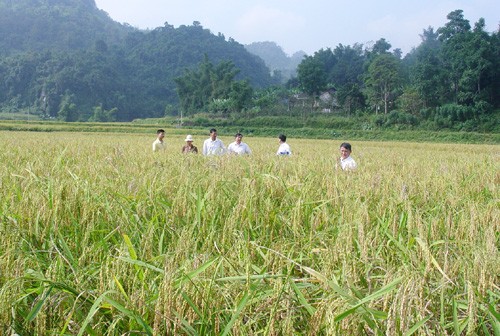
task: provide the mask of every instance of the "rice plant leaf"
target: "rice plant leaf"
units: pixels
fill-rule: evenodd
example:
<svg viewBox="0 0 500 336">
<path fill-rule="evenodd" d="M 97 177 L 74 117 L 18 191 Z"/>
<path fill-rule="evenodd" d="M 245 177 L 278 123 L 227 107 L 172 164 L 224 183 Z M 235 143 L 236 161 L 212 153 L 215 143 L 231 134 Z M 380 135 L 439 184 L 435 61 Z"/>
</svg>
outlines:
<svg viewBox="0 0 500 336">
<path fill-rule="evenodd" d="M 279 275 L 269 274 L 260 274 L 258 275 L 252 275 L 248 276 L 246 275 L 234 276 L 224 277 L 216 279 L 216 281 L 223 282 L 242 281 L 246 281 L 247 279 L 252 280 L 260 280 L 274 278 L 280 278 L 284 277 L 284 275 L 278 274 Z"/>
<path fill-rule="evenodd" d="M 297 298 L 302 305 L 307 311 L 309 315 L 309 316 L 313 316 L 316 311 L 316 310 L 306 299 L 303 294 L 298 287 L 293 281 L 290 281 L 290 285 L 296 294 L 297 296 Z"/>
<path fill-rule="evenodd" d="M 429 320 L 432 316 L 432 315 L 429 316 L 423 319 L 418 322 L 411 328 L 406 332 L 405 331 L 404 336 L 410 336 L 413 334 Z"/>
<path fill-rule="evenodd" d="M 75 259 L 62 235 L 62 234 L 59 230 L 58 234 L 59 238 L 58 241 L 60 245 L 64 252 L 65 256 L 69 262 L 70 262 L 71 266 L 75 267 Z"/>
<path fill-rule="evenodd" d="M 249 292 L 247 292 L 242 298 L 239 303 L 236 309 L 236 310 L 232 316 L 231 319 L 224 329 L 223 334 L 222 332 L 221 336 L 225 336 L 229 334 L 231 330 L 231 329 L 239 316 L 246 305 L 250 297 L 251 297 Z"/>
<path fill-rule="evenodd" d="M 453 328 L 456 335 L 461 335 L 463 331 L 467 326 L 469 321 L 469 317 L 465 317 L 463 320 L 459 320 L 458 315 L 458 308 L 461 306 L 462 309 L 467 309 L 467 305 L 464 304 L 456 301 L 454 298 L 452 302 Z"/>
<path fill-rule="evenodd" d="M 395 239 L 386 229 L 385 234 L 389 239 L 390 241 L 394 243 L 397 248 L 402 252 L 403 252 L 404 256 L 407 257 L 410 255 L 408 248 L 402 244 L 399 240 Z"/>
<path fill-rule="evenodd" d="M 99 296 L 94 302 L 89 311 L 89 312 L 86 317 L 82 324 L 77 336 L 81 336 L 84 334 L 87 327 L 91 321 L 95 314 L 96 314 L 100 307 L 102 302 L 106 299 L 106 295 L 114 291 L 106 291 L 106 292 Z"/>
<path fill-rule="evenodd" d="M 123 233 L 123 237 L 128 249 L 129 254 L 131 259 L 137 261 L 138 259 L 137 254 L 133 245 L 128 235 Z M 144 279 L 144 273 L 142 269 L 137 264 L 133 264 L 138 274 L 140 280 L 143 281 Z"/>
<path fill-rule="evenodd" d="M 384 311 L 377 310 L 369 308 L 367 308 L 366 311 L 376 319 L 379 320 L 386 320 L 388 317 L 388 313 Z"/>
<path fill-rule="evenodd" d="M 150 269 L 159 273 L 164 274 L 164 270 L 155 266 L 140 260 L 133 259 L 126 257 L 118 257 L 118 259 L 129 263 L 134 265 Z"/>
<path fill-rule="evenodd" d="M 66 335 L 66 330 L 67 330 L 69 325 L 72 320 L 75 311 L 76 310 L 72 309 L 65 319 L 65 323 L 64 323 L 63 327 L 60 332 L 59 335 L 60 336 Z"/>
<path fill-rule="evenodd" d="M 165 234 L 165 230 L 163 230 L 160 236 L 160 238 L 158 244 L 158 254 L 161 255 L 163 254 L 164 248 L 163 244 L 164 242 Z"/>
<path fill-rule="evenodd" d="M 496 311 L 494 306 L 491 303 L 488 307 L 488 309 L 492 316 L 493 317 L 495 318 L 497 322 L 500 322 L 500 313 Z"/>
<path fill-rule="evenodd" d="M 184 299 L 193 310 L 204 323 L 205 321 L 205 319 L 203 315 L 199 309 L 194 303 L 191 299 L 188 294 L 183 291 L 182 292 L 181 294 Z"/>
<path fill-rule="evenodd" d="M 431 262 L 438 270 L 449 282 L 454 283 L 445 273 L 442 269 L 439 264 L 436 260 L 432 255 L 431 252 L 427 246 L 427 245 L 421 238 L 417 237 L 415 239 L 422 249 L 429 257 L 431 260 Z"/>
<path fill-rule="evenodd" d="M 307 273 L 311 275 L 321 282 L 326 283 L 328 282 L 328 280 L 325 276 L 313 269 L 309 267 L 306 266 L 298 265 Z"/>
<path fill-rule="evenodd" d="M 45 278 L 40 272 L 32 270 L 33 269 L 28 269 L 25 276 L 23 277 L 26 279 L 40 281 L 40 282 L 48 284 L 56 289 L 61 290 L 65 292 L 70 293 L 76 296 L 80 295 L 80 293 L 75 289 L 63 283 L 57 282 L 52 281 Z"/>
<path fill-rule="evenodd" d="M 113 275 L 113 277 L 114 281 L 117 286 L 119 290 L 126 299 L 126 300 L 130 302 L 130 298 L 129 297 L 126 293 L 120 281 Z"/>
<path fill-rule="evenodd" d="M 131 241 L 128 235 L 127 234 L 123 234 L 123 237 L 125 242 L 127 246 L 130 257 L 134 260 L 136 260 L 138 259 L 137 254 Z"/>
<path fill-rule="evenodd" d="M 215 259 L 210 260 L 203 264 L 198 268 L 186 274 L 175 281 L 175 286 L 177 287 L 183 284 L 184 282 L 189 281 L 195 278 L 200 274 L 202 273 L 219 259 L 218 257 L 214 258 Z"/>
<path fill-rule="evenodd" d="M 53 290 L 53 286 L 50 286 L 49 288 L 45 290 L 41 297 L 28 314 L 26 318 L 28 322 L 30 322 L 34 320 L 40 311 L 43 305 L 49 296 L 52 290 Z"/>
<path fill-rule="evenodd" d="M 402 281 L 402 277 L 400 277 L 383 287 L 377 291 L 367 296 L 361 300 L 356 303 L 353 307 L 343 312 L 335 317 L 333 321 L 338 322 L 352 314 L 361 306 L 366 303 L 376 299 L 382 296 L 391 291 Z"/>
<path fill-rule="evenodd" d="M 338 283 L 331 281 L 329 281 L 328 284 L 334 291 L 346 300 L 350 301 L 354 301 L 357 300 L 346 291 L 341 287 L 340 287 Z"/>
<path fill-rule="evenodd" d="M 181 321 L 181 325 L 180 327 L 185 331 L 187 335 L 194 336 L 199 336 L 199 334 L 189 323 L 189 322 L 184 319 L 178 312 L 174 311 L 174 315 Z"/>
<path fill-rule="evenodd" d="M 105 297 L 105 299 L 108 303 L 127 316 L 127 317 L 135 319 L 137 323 L 141 325 L 146 333 L 148 335 L 152 336 L 153 334 L 152 328 L 136 313 L 124 307 L 123 305 L 116 301 L 108 297 Z"/>
<path fill-rule="evenodd" d="M 492 304 L 490 304 L 488 308 L 488 315 L 490 316 L 491 324 L 495 336 L 500 336 L 500 314 L 497 312 Z"/>
<path fill-rule="evenodd" d="M 458 313 L 457 304 L 455 299 L 453 299 L 452 304 L 452 309 L 453 323 L 453 327 L 455 335 L 460 335 L 460 330 L 458 320 Z"/>
</svg>

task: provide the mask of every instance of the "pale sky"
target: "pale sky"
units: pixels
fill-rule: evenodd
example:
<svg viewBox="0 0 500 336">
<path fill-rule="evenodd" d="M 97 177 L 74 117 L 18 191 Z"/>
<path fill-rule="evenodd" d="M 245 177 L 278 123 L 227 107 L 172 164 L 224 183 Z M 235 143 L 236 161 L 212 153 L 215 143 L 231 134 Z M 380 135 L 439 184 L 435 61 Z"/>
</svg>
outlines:
<svg viewBox="0 0 500 336">
<path fill-rule="evenodd" d="M 406 54 L 411 48 L 420 44 L 420 33 L 431 25 L 436 30 L 447 22 L 446 15 L 457 9 L 462 9 L 465 19 L 469 20 L 472 27 L 482 16 L 485 20 L 487 32 L 497 31 L 500 21 L 500 0 L 380 0 L 376 1 L 302 0 L 119 0 L 96 0 L 97 7 L 107 12 L 113 20 L 142 29 L 152 29 L 162 26 L 167 22 L 175 27 L 182 25 L 192 25 L 193 21 L 199 21 L 204 28 L 208 29 L 214 34 L 222 33 L 227 38 L 231 37 L 242 44 L 265 41 L 273 41 L 280 45 L 287 54 L 302 50 L 311 55 L 322 48 L 335 48 L 338 44 L 351 45 L 358 43 L 369 45 L 381 38 L 385 38 L 394 48 L 400 48 Z"/>
</svg>

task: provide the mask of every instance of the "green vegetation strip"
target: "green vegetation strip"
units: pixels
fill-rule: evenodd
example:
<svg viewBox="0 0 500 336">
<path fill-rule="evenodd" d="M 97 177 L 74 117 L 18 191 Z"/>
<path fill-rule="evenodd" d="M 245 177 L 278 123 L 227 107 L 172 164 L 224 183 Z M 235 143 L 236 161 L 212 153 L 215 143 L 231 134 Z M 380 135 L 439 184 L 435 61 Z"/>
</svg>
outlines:
<svg viewBox="0 0 500 336">
<path fill-rule="evenodd" d="M 258 126 L 219 126 L 215 123 L 212 127 L 216 127 L 221 135 L 230 136 L 240 131 L 247 136 L 275 137 L 282 132 L 291 138 L 332 139 L 345 140 L 402 141 L 421 142 L 492 144 L 500 144 L 500 133 L 494 133 L 457 132 L 449 131 L 395 130 L 363 130 L 336 128 L 337 129 L 302 127 L 286 128 Z M 210 127 L 192 126 L 182 127 L 172 126 L 172 121 L 168 120 L 163 123 L 159 122 L 154 124 L 136 123 L 72 123 L 37 121 L 0 121 L 0 130 L 7 131 L 52 132 L 72 132 L 150 134 L 154 136 L 156 129 L 163 128 L 171 135 L 184 135 L 188 134 L 207 135 Z"/>
</svg>

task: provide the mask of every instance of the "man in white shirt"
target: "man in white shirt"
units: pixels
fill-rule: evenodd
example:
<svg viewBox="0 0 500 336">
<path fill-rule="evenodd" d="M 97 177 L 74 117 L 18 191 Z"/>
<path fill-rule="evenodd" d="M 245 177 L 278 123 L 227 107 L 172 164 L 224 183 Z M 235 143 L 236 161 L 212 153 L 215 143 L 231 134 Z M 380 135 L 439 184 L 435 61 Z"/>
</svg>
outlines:
<svg viewBox="0 0 500 336">
<path fill-rule="evenodd" d="M 165 131 L 162 129 L 158 129 L 157 132 L 157 139 L 153 142 L 152 146 L 153 152 L 155 152 L 160 151 L 165 149 L 165 145 L 163 139 L 165 135 Z"/>
<path fill-rule="evenodd" d="M 340 160 L 340 165 L 343 171 L 344 170 L 353 170 L 357 168 L 357 165 L 355 161 L 350 155 L 352 150 L 351 149 L 351 145 L 348 143 L 342 143 L 340 146 L 340 151 L 341 155 Z"/>
<path fill-rule="evenodd" d="M 210 129 L 210 138 L 204 141 L 202 152 L 202 154 L 206 156 L 209 155 L 221 155 L 225 153 L 226 149 L 223 143 L 220 139 L 217 138 L 217 132 L 215 128 Z"/>
<path fill-rule="evenodd" d="M 279 146 L 277 153 L 277 155 L 284 156 L 288 156 L 292 154 L 290 146 L 286 143 L 286 136 L 282 134 L 281 133 L 278 137 L 280 145 Z"/>
<path fill-rule="evenodd" d="M 244 136 L 240 133 L 235 134 L 235 141 L 231 143 L 228 147 L 228 153 L 231 154 L 243 155 L 252 153 L 248 145 L 247 144 L 242 142 L 242 137 Z"/>
</svg>

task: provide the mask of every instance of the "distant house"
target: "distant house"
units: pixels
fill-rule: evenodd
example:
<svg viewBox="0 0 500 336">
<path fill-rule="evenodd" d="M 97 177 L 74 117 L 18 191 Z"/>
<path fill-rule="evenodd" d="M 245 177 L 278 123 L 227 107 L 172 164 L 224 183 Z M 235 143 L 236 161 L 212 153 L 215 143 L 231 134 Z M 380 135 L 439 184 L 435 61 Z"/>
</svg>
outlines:
<svg viewBox="0 0 500 336">
<path fill-rule="evenodd" d="M 337 91 L 335 88 L 331 88 L 326 91 L 322 92 L 319 97 L 319 105 L 318 107 L 322 108 L 322 112 L 329 113 L 330 113 L 333 109 L 341 107 L 340 106 L 337 99 Z"/>
<path fill-rule="evenodd" d="M 301 107 L 311 106 L 315 109 L 321 109 L 322 112 L 327 113 L 331 113 L 335 109 L 341 107 L 338 103 L 337 96 L 337 91 L 335 88 L 331 88 L 319 94 L 319 98 L 312 97 L 303 92 L 295 94 L 289 97 L 288 101 L 288 110 L 297 106 L 303 106 Z"/>
<path fill-rule="evenodd" d="M 304 107 L 308 105 L 308 101 L 311 99 L 307 94 L 300 92 L 302 93 L 293 94 L 288 100 L 288 110 L 289 110 L 297 105 L 302 105 L 300 106 Z"/>
</svg>

